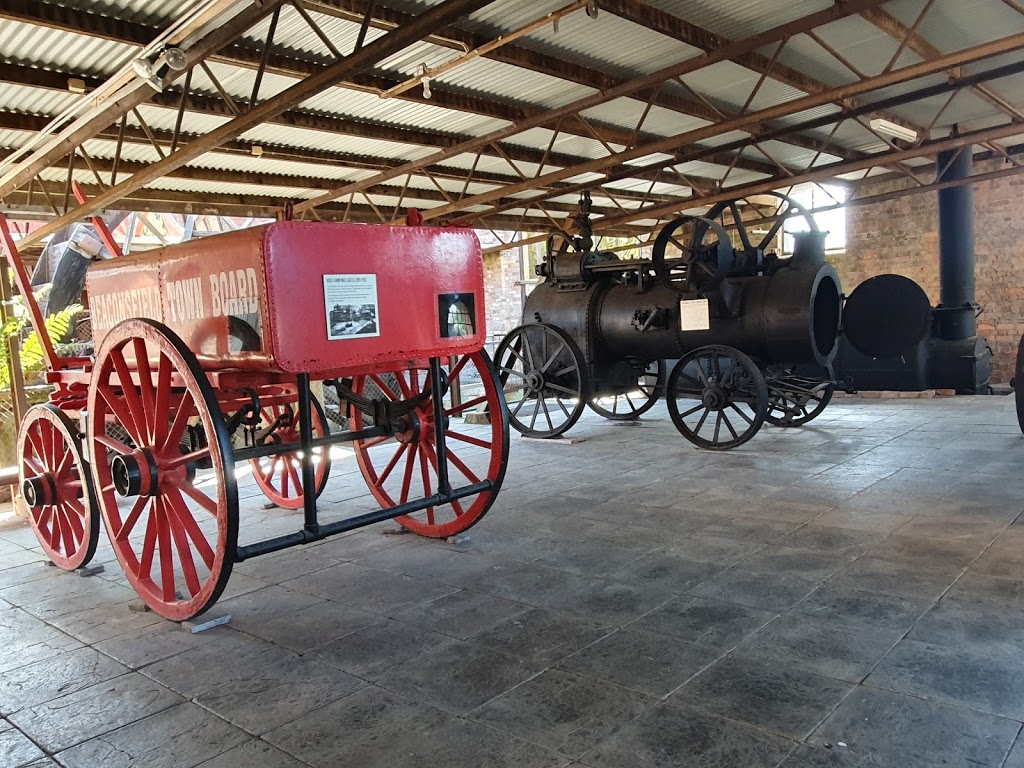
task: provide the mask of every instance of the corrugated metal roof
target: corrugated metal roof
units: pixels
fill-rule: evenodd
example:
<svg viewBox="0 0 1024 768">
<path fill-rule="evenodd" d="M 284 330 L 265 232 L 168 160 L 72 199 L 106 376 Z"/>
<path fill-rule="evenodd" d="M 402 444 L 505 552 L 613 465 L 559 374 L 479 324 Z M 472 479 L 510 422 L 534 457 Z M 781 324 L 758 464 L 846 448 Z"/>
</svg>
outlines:
<svg viewBox="0 0 1024 768">
<path fill-rule="evenodd" d="M 599 12 L 596 19 L 590 17 L 581 9 L 561 19 L 557 31 L 550 24 L 531 34 L 522 43 L 523 47 L 624 77 L 651 72 L 698 55 L 700 50 L 606 12 Z M 493 34 L 520 28 L 552 11 L 569 5 L 566 0 L 559 2 L 542 3 L 540 9 L 533 3 L 525 2 L 513 4 L 497 3 L 476 17 L 475 30 Z M 597 46 L 595 41 L 616 41 L 612 46 Z"/>
<path fill-rule="evenodd" d="M 104 39 L 84 36 L 67 32 L 10 20 L 3 20 L 0 24 L 0 60 L 7 62 L 58 70 L 68 70 L 90 77 L 103 77 L 116 70 L 129 59 L 137 49 L 132 46 Z M 3 97 L 2 102 L 6 108 L 7 100 Z"/>
<path fill-rule="evenodd" d="M 520 48 L 627 80 L 698 55 L 698 49 L 602 10 L 594 20 L 580 10 L 513 43 Z M 505 120 L 440 107 L 438 103 L 385 99 L 363 89 L 334 87 L 306 100 L 298 109 L 344 121 L 436 132 L 448 136 L 481 136 L 509 125 Z M 0 27 L 0 57 L 15 64 L 104 78 L 139 52 L 136 47 L 71 32 L 6 21 Z M 826 83 L 848 83 L 884 70 L 900 43 L 856 14 L 820 28 L 818 34 L 853 65 L 853 71 L 804 34 L 787 41 L 778 60 Z M 436 78 L 431 89 L 536 110 L 556 108 L 595 93 L 593 89 L 525 67 L 477 57 Z M 651 4 L 729 39 L 738 40 L 831 6 L 833 0 L 720 0 L 648 0 Z M 801 89 L 728 61 L 684 75 L 689 90 L 670 82 L 661 92 L 686 101 L 703 100 L 726 113 L 762 109 L 801 97 Z M 941 51 L 951 51 L 1024 31 L 1024 16 L 1000 0 L 936 0 L 917 31 Z M 438 149 L 409 143 L 278 125 L 264 125 L 248 131 L 243 137 L 257 143 L 371 157 L 400 162 L 431 157 Z M 708 125 L 707 121 L 658 106 L 647 108 L 644 98 L 622 97 L 585 111 L 586 119 L 631 133 L 646 110 L 642 132 L 650 136 L 674 136 Z M 151 27 L 154 35 L 204 4 L 206 0 L 60 0 L 65 7 L 83 9 Z M 210 152 L 191 163 L 192 167 L 298 176 L 307 175 L 341 182 L 372 177 L 373 171 Z M 567 5 L 569 0 L 525 0 L 492 3 L 458 24 L 485 39 L 509 32 Z M 330 58 L 328 49 L 293 6 L 283 6 L 273 42 L 276 52 L 324 64 Z M 0 111 L 51 116 L 82 100 L 71 93 L 5 84 L 0 91 Z M 379 63 L 376 73 L 399 79 L 414 76 L 422 64 L 433 68 L 458 57 L 458 51 L 423 40 Z M 1005 116 L 987 100 L 965 91 L 946 108 L 935 130 L 943 135 L 954 122 L 964 130 L 1005 122 Z M 530 176 L 541 170 L 535 164 L 467 153 L 443 161 L 447 168 Z M 833 133 L 830 126 L 809 131 L 815 138 L 831 137 L 841 147 L 875 153 L 886 146 L 863 127 L 848 121 Z M 248 100 L 256 74 L 254 68 L 209 62 L 221 86 L 240 102 Z M 606 157 L 608 148 L 586 135 L 558 134 L 551 150 L 583 160 Z M 360 24 L 314 10 L 312 16 L 341 52 L 352 50 Z M 797 169 L 812 161 L 819 153 L 774 139 L 762 145 L 771 159 Z M 946 98 L 937 98 L 893 108 L 892 113 L 917 125 L 927 125 Z M 503 143 L 543 152 L 555 134 L 547 126 L 517 134 Z M 142 106 L 140 112 L 154 130 L 172 131 L 178 118 L 174 107 Z M 185 113 L 183 130 L 202 135 L 222 125 L 231 115 Z M 883 9 L 912 26 L 926 0 L 889 0 Z M 269 72 L 264 75 L 259 99 L 266 100 L 299 82 L 299 78 Z M 1024 104 L 1024 74 L 991 84 L 1009 103 Z M 862 97 L 862 102 L 907 93 L 925 84 L 943 82 L 946 75 L 939 74 Z M 829 104 L 776 120 L 783 127 L 837 114 L 839 107 Z M 162 181 L 183 192 L 224 190 L 223 184 L 179 179 Z M 718 179 L 726 173 L 725 165 L 696 162 L 679 166 L 689 173 Z M 151 163 L 159 156 L 150 146 L 125 144 L 123 159 Z M 389 0 L 388 6 L 415 16 L 439 0 Z M 113 141 L 92 139 L 84 146 L 98 160 L 113 157 Z M 11 148 L 28 142 L 30 133 L 0 130 L 0 147 Z M 306 193 L 298 188 L 251 185 L 251 192 L 294 197 Z M 247 46 L 257 51 L 271 22 L 267 18 L 246 34 Z M 734 131 L 703 140 L 700 146 L 715 147 L 747 137 L 746 132 Z M 762 178 L 763 174 L 736 168 L 727 175 L 729 186 Z M 197 69 L 192 84 L 212 99 L 218 98 L 215 86 Z M 968 66 L 972 72 L 1019 60 L 1018 53 Z M 648 190 L 649 181 L 626 178 L 611 185 L 621 189 Z M 437 191 L 431 180 L 416 176 L 408 189 Z M 897 67 L 921 60 L 909 47 L 903 49 Z M 634 165 L 669 161 L 664 153 L 630 161 Z M 771 164 L 756 148 L 746 148 L 743 156 Z M 668 194 L 688 194 L 684 185 L 659 185 Z M 461 182 L 441 179 L 443 189 L 461 193 Z M 477 181 L 467 188 L 472 195 L 495 187 Z M 569 181 L 597 180 L 598 174 L 578 174 Z M 834 162 L 836 155 L 818 155 L 817 164 Z M 767 46 L 760 52 L 770 59 L 776 46 Z M 370 28 L 369 41 L 386 33 Z M 390 193 L 379 197 L 384 204 L 396 196 Z"/>
<path fill-rule="evenodd" d="M 45 116 L 55 115 L 73 104 L 80 98 L 76 95 L 68 92 L 48 91 L 21 85 L 6 84 L 1 87 L 4 111 L 15 113 Z"/>
<path fill-rule="evenodd" d="M 922 20 L 918 28 L 919 34 L 942 52 L 950 52 L 1024 31 L 1024 18 L 1006 3 L 983 0 L 937 0 Z M 923 6 L 920 0 L 895 0 L 885 4 L 885 10 L 909 26 L 914 24 Z"/>
<path fill-rule="evenodd" d="M 702 27 L 731 40 L 743 39 L 832 6 L 832 0 L 792 0 L 785 2 L 778 0 L 716 0 L 710 3 L 705 0 L 646 0 L 652 5 L 681 18 L 691 20 Z"/>
<path fill-rule="evenodd" d="M 144 24 L 156 27 L 169 18 L 178 18 L 184 15 L 192 8 L 201 4 L 199 0 L 62 0 L 61 5 L 84 10 L 110 17 Z"/>
</svg>

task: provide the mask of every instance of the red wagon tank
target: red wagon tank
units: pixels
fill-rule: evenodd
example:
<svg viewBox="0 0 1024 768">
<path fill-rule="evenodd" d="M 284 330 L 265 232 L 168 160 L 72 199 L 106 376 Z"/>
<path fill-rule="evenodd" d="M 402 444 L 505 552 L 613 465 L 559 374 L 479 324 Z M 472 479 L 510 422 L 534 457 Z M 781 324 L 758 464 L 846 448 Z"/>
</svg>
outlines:
<svg viewBox="0 0 1024 768">
<path fill-rule="evenodd" d="M 292 221 L 229 233 L 95 264 L 86 278 L 96 345 L 117 323 L 130 317 L 155 319 L 172 329 L 196 355 L 207 370 L 244 368 L 319 375 L 342 369 L 374 370 L 380 365 L 444 355 L 464 354 L 482 347 L 486 334 L 483 312 L 483 273 L 479 241 L 470 230 Z"/>
</svg>

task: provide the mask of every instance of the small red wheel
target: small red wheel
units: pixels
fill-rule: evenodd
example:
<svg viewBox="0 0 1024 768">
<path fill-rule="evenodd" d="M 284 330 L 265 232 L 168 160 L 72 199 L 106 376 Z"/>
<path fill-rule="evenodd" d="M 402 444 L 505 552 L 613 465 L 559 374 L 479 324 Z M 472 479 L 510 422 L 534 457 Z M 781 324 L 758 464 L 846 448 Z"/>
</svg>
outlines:
<svg viewBox="0 0 1024 768">
<path fill-rule="evenodd" d="M 46 554 L 55 565 L 66 570 L 73 570 L 87 564 L 94 555 L 98 540 L 99 520 L 93 489 L 82 450 L 78 430 L 70 418 L 56 407 L 48 404 L 34 406 L 28 410 L 19 432 L 19 477 L 21 494 L 29 510 L 30 524 Z"/>
<path fill-rule="evenodd" d="M 255 481 L 270 501 L 280 507 L 288 509 L 298 509 L 303 507 L 303 491 L 301 477 L 301 451 L 293 451 L 249 460 Z M 269 439 L 282 443 L 299 442 L 298 409 L 296 403 L 282 403 L 263 407 L 261 411 L 261 430 L 279 421 L 281 425 L 276 428 Z M 316 496 L 320 495 L 326 484 L 330 470 L 330 455 L 328 447 L 313 448 L 313 458 L 316 469 L 315 476 Z M 327 417 L 316 398 L 311 398 L 312 414 L 312 430 L 314 437 L 323 437 L 329 433 Z"/>
<path fill-rule="evenodd" d="M 132 319 L 118 324 L 108 333 L 98 353 L 88 396 L 89 421 L 87 437 L 98 500 L 114 551 L 131 584 L 146 604 L 165 618 L 182 621 L 203 612 L 215 602 L 228 582 L 238 538 L 238 504 L 232 449 L 218 401 L 194 355 L 170 329 L 150 320 Z M 111 436 L 115 432 L 129 436 L 124 441 Z"/>
<path fill-rule="evenodd" d="M 493 489 L 395 519 L 404 527 L 423 536 L 438 538 L 452 536 L 469 528 L 481 519 L 495 499 L 504 476 L 509 446 L 509 426 L 503 396 L 493 364 L 483 351 L 455 358 L 447 373 L 449 382 L 458 381 L 459 387 L 449 387 L 444 397 L 445 431 L 450 483 L 455 488 L 488 480 L 494 484 Z M 367 439 L 355 443 L 357 461 L 372 494 L 383 507 L 390 507 L 437 493 L 437 460 L 433 398 L 429 398 L 415 410 L 402 418 L 405 429 L 392 436 Z M 396 401 L 409 399 L 421 393 L 429 378 L 429 368 L 424 365 L 415 368 L 353 378 L 352 389 L 357 394 Z M 485 406 L 490 422 L 484 426 L 454 422 L 478 406 Z M 370 426 L 365 415 L 353 408 L 351 412 L 351 428 L 356 431 Z M 452 397 L 457 389 L 461 401 L 453 404 Z"/>
</svg>

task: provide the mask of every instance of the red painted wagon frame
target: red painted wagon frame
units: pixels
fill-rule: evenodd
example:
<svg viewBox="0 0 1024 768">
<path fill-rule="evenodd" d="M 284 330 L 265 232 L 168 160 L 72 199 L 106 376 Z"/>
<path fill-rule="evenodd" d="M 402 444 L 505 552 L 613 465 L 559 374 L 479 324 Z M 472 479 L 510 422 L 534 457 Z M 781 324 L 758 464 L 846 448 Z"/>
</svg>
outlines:
<svg viewBox="0 0 1024 768">
<path fill-rule="evenodd" d="M 47 405 L 34 407 L 19 436 L 21 491 L 30 507 L 30 521 L 45 552 L 56 565 L 69 570 L 86 566 L 96 550 L 100 506 L 110 539 L 130 582 L 148 605 L 166 618 L 183 621 L 208 609 L 224 590 L 233 563 L 390 519 L 426 536 L 450 536 L 475 524 L 491 506 L 502 483 L 508 452 L 508 423 L 501 386 L 482 345 L 444 368 L 441 356 L 317 370 L 317 378 L 335 388 L 354 428 L 332 435 L 311 390 L 311 374 L 264 370 L 251 363 L 224 370 L 205 370 L 173 330 L 147 319 L 127 319 L 110 330 L 91 359 L 58 357 L 48 334 L 25 267 L 4 216 L 0 213 L 0 235 L 43 351 L 51 393 Z M 235 462 L 249 461 L 258 472 L 260 460 L 269 457 L 273 468 L 280 459 L 294 478 L 293 463 L 299 464 L 301 486 L 283 500 L 303 509 L 303 526 L 299 531 L 239 546 Z M 331 444 L 353 442 L 361 471 L 381 509 L 327 523 L 318 521 L 317 498 L 326 480 Z M 491 422 L 490 441 L 451 431 L 448 419 L 485 404 Z M 279 414 L 269 435 L 240 449 L 233 447 L 227 422 L 266 423 L 268 411 Z M 444 399 L 471 361 L 482 380 L 484 395 L 446 407 Z M 449 435 L 486 451 L 487 466 L 479 478 L 447 445 Z M 209 462 L 218 481 L 217 498 L 194 493 L 196 466 Z M 188 509 L 186 495 L 217 519 L 216 542 L 210 543 Z M 92 223 L 115 259 L 123 256 L 103 219 L 93 216 Z M 372 448 L 394 438 L 398 447 L 383 470 L 375 461 Z M 142 514 L 147 516 L 145 539 L 138 553 L 129 538 Z M 424 496 L 409 500 L 412 470 L 418 458 Z M 405 463 L 400 490 L 388 489 L 389 477 L 404 455 Z M 125 428 L 131 439 L 110 437 L 107 427 L 112 421 Z M 446 505 L 455 511 L 453 520 L 438 523 L 434 512 Z M 136 499 L 126 516 L 118 506 L 116 496 Z M 203 581 L 192 554 L 198 554 L 210 573 Z M 470 482 L 452 487 L 452 466 Z M 282 433 L 298 439 L 270 441 L 280 421 Z M 175 573 L 172 546 L 176 552 L 182 574 Z M 80 442 L 86 421 L 88 452 Z M 159 549 L 159 577 L 151 575 Z M 197 443 L 182 448 L 186 434 Z M 176 588 L 184 579 L 187 597 Z"/>
</svg>

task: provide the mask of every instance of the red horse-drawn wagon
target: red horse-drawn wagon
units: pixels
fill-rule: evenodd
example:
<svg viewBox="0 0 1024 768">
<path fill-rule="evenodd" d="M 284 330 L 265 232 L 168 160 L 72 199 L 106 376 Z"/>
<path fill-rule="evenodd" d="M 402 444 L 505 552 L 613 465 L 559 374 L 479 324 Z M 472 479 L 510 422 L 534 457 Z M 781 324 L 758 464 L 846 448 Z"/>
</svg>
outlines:
<svg viewBox="0 0 1024 768">
<path fill-rule="evenodd" d="M 91 358 L 61 359 L 50 344 L 24 266 L 2 215 L 0 233 L 45 351 L 53 390 L 48 403 L 29 409 L 19 435 L 20 488 L 41 546 L 56 565 L 69 570 L 83 567 L 95 553 L 101 515 L 117 558 L 136 591 L 155 612 L 179 621 L 209 609 L 223 591 L 234 563 L 388 519 L 425 536 L 447 537 L 473 526 L 493 503 L 503 478 L 508 453 L 508 427 L 501 388 L 485 351 L 482 259 L 476 235 L 467 230 L 286 221 L 94 263 L 86 279 L 96 353 Z M 327 523 L 318 521 L 317 500 L 330 471 L 330 445 L 352 441 L 360 470 L 381 509 Z M 303 528 L 292 533 L 240 546 L 236 463 L 247 462 L 263 492 L 279 506 L 304 509 Z M 315 380 L 335 389 L 350 429 L 333 434 L 310 386 Z M 451 421 L 476 408 L 487 409 L 490 424 L 482 430 Z M 119 252 L 101 221 L 94 220 L 110 249 Z"/>
</svg>

